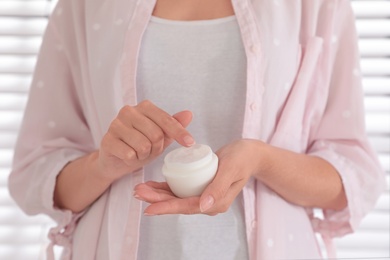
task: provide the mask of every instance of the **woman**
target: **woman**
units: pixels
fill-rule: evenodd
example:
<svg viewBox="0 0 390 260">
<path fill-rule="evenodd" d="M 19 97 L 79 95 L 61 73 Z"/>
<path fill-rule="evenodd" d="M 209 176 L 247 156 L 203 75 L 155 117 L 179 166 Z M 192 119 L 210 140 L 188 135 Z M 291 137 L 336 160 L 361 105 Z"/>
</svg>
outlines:
<svg viewBox="0 0 390 260">
<path fill-rule="evenodd" d="M 36 69 L 25 116 L 16 148 L 14 168 L 9 181 L 11 194 L 27 214 L 45 213 L 58 222 L 58 226 L 50 231 L 49 257 L 53 258 L 51 247 L 55 244 L 65 246 L 64 259 L 318 259 L 322 256 L 314 233 L 322 234 L 330 256 L 334 254 L 331 239 L 354 231 L 363 217 L 374 205 L 384 186 L 384 177 L 375 154 L 368 143 L 364 128 L 364 114 L 356 35 L 352 10 L 348 0 L 309 0 L 295 1 L 259 0 L 179 1 L 175 0 L 111 1 L 60 1 L 49 22 Z M 181 199 L 174 197 L 160 175 L 162 158 L 174 140 L 181 146 L 192 146 L 196 142 L 209 144 L 219 156 L 219 167 L 216 177 L 200 197 Z M 324 219 L 314 217 L 313 208 L 323 208 Z"/>
</svg>

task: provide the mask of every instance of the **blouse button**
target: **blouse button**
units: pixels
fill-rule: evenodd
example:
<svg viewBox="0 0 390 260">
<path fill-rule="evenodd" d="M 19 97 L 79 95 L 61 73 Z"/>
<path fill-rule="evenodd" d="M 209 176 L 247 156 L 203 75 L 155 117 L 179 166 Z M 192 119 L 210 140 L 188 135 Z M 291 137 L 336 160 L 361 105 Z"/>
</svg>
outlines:
<svg viewBox="0 0 390 260">
<path fill-rule="evenodd" d="M 251 222 L 251 228 L 254 229 L 256 228 L 257 222 L 258 221 L 254 220 Z"/>
<path fill-rule="evenodd" d="M 254 103 L 251 103 L 249 107 L 251 111 L 255 111 L 257 109 L 257 105 L 253 102 Z"/>
<path fill-rule="evenodd" d="M 271 239 L 268 239 L 267 242 L 267 246 L 271 248 L 272 246 L 273 248 L 274 243 L 275 242 Z"/>
<path fill-rule="evenodd" d="M 64 10 L 60 7 L 58 7 L 56 11 L 56 13 L 58 16 L 62 15 L 63 11 Z"/>
<path fill-rule="evenodd" d="M 250 48 L 251 52 L 255 54 L 257 54 L 258 53 L 260 48 L 259 47 L 258 45 L 252 45 Z"/>
<path fill-rule="evenodd" d="M 42 89 L 44 86 L 45 85 L 43 81 L 38 81 L 36 85 L 38 87 L 36 88 Z"/>
<path fill-rule="evenodd" d="M 333 44 L 337 43 L 338 39 L 337 35 L 333 35 L 331 39 L 331 41 Z"/>
</svg>

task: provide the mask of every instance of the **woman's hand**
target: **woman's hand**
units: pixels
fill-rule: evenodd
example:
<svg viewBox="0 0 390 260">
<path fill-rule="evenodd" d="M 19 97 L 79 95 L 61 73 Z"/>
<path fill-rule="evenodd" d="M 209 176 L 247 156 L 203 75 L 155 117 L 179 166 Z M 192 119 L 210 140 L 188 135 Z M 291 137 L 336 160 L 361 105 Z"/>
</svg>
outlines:
<svg viewBox="0 0 390 260">
<path fill-rule="evenodd" d="M 98 162 L 100 170 L 100 176 L 113 181 L 121 177 L 142 167 L 160 155 L 169 144 L 174 140 L 184 146 L 190 146 L 195 143 L 190 133 L 185 129 L 192 120 L 192 113 L 189 111 L 182 111 L 172 116 L 159 108 L 149 101 L 144 101 L 133 107 L 127 105 L 121 109 L 117 116 L 112 122 L 107 132 L 104 136 L 102 140 L 98 158 Z"/>
<path fill-rule="evenodd" d="M 259 160 L 260 156 L 259 149 L 263 143 L 259 141 L 242 139 L 225 146 L 215 153 L 219 158 L 219 164 L 217 173 L 213 181 L 207 187 L 200 197 L 178 198 L 173 194 L 166 183 L 160 183 L 151 181 L 137 185 L 134 191 L 134 197 L 152 204 L 145 209 L 145 215 L 178 214 L 194 214 L 201 213 L 209 215 L 214 215 L 227 211 L 234 200 L 245 185 L 250 177 L 256 174 L 259 169 Z"/>
<path fill-rule="evenodd" d="M 126 106 L 121 109 L 117 116 L 112 122 L 102 140 L 100 149 L 68 163 L 61 171 L 56 180 L 56 184 L 54 194 L 54 200 L 56 207 L 70 210 L 76 213 L 84 210 L 103 194 L 112 183 L 125 175 L 133 172 L 146 164 L 161 154 L 166 147 L 174 140 L 185 146 L 193 145 L 194 141 L 189 133 L 185 128 L 192 121 L 192 113 L 189 111 L 183 111 L 171 116 L 148 101 L 144 101 L 134 107 Z"/>
</svg>

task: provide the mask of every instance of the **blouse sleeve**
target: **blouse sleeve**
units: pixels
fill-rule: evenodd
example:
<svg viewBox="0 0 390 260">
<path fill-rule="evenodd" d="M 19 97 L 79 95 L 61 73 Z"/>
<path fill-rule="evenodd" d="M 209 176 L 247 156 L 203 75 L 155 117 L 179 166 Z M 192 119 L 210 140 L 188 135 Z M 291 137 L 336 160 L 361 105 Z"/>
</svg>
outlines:
<svg viewBox="0 0 390 260">
<path fill-rule="evenodd" d="M 76 88 L 71 68 L 77 65 L 69 58 L 74 50 L 63 41 L 69 32 L 58 29 L 65 23 L 68 28 L 73 27 L 65 17 L 67 10 L 59 4 L 48 24 L 44 37 L 30 89 L 28 100 L 15 149 L 13 167 L 9 179 L 9 190 L 12 197 L 24 212 L 29 215 L 46 214 L 58 223 L 58 227 L 52 229 L 49 236 L 53 244 L 67 246 L 76 221 L 82 214 L 73 214 L 68 210 L 63 210 L 55 207 L 53 201 L 53 194 L 57 176 L 63 167 L 69 162 L 95 149 L 92 137 L 85 119 L 80 99 L 80 85 Z"/>
<path fill-rule="evenodd" d="M 336 9 L 334 28 L 332 43 L 334 49 L 332 53 L 333 57 L 329 93 L 325 111 L 315 133 L 312 137 L 308 153 L 325 159 L 335 167 L 340 175 L 345 191 L 348 203 L 346 208 L 338 211 L 332 210 L 324 210 L 324 219 L 313 219 L 314 228 L 323 235 L 330 238 L 342 236 L 355 230 L 363 218 L 374 206 L 385 187 L 385 176 L 377 157 L 369 142 L 366 134 L 364 117 L 365 113 L 363 101 L 364 99 L 361 81 L 358 49 L 354 15 L 349 1 L 336 1 L 339 5 Z"/>
</svg>

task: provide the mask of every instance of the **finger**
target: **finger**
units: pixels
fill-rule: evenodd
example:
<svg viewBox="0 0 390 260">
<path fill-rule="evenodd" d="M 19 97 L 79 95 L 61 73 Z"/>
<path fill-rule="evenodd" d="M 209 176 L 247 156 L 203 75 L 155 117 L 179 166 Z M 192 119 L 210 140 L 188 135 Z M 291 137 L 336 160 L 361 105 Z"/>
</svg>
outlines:
<svg viewBox="0 0 390 260">
<path fill-rule="evenodd" d="M 202 194 L 200 200 L 200 206 L 201 212 L 206 212 L 212 208 L 213 206 L 221 201 L 223 201 L 228 191 L 234 183 L 238 181 L 236 178 L 237 174 L 237 170 L 231 168 L 229 171 L 225 170 L 220 166 L 213 181 L 208 185 Z M 222 212 L 226 211 L 226 207 L 223 207 Z"/>
<path fill-rule="evenodd" d="M 148 187 L 149 186 L 156 189 L 166 190 L 171 192 L 171 190 L 168 184 L 166 183 L 168 182 L 158 182 L 152 181 L 148 181 L 145 183 Z"/>
<path fill-rule="evenodd" d="M 192 112 L 185 110 L 186 111 L 182 111 L 175 114 L 173 116 L 183 127 L 187 127 L 190 123 L 192 119 Z M 174 140 L 166 135 L 165 137 L 166 137 L 164 141 L 164 146 L 163 150 L 169 146 Z"/>
<path fill-rule="evenodd" d="M 198 214 L 200 213 L 199 202 L 199 197 L 190 197 L 188 198 L 182 199 L 178 198 L 174 198 L 170 200 L 154 203 L 147 207 L 144 212 L 147 215 L 153 215 L 176 214 Z"/>
<path fill-rule="evenodd" d="M 161 128 L 160 128 L 150 120 L 149 119 L 145 121 L 150 121 L 147 123 L 134 125 L 134 128 L 138 130 L 141 133 L 149 140 L 151 147 L 150 151 L 150 155 L 157 156 L 161 154 L 164 150 L 165 139 L 166 137 L 164 133 Z M 150 122 L 152 124 L 147 124 Z"/>
<path fill-rule="evenodd" d="M 164 148 L 164 143 L 165 135 L 163 131 L 157 124 L 134 108 L 129 106 L 124 106 L 121 110 L 118 116 L 119 121 L 126 127 L 129 129 L 135 129 L 138 131 L 148 139 L 151 145 L 151 148 L 149 154 L 156 156 L 162 153 Z M 131 137 L 128 133 L 126 136 Z"/>
<path fill-rule="evenodd" d="M 136 161 L 137 157 L 136 153 L 133 148 L 132 148 L 125 143 L 121 140 L 117 138 L 110 133 L 107 133 L 103 139 L 102 142 L 101 146 L 104 151 L 109 154 L 110 154 L 124 162 L 126 165 L 130 166 L 134 166 L 134 161 Z"/>
<path fill-rule="evenodd" d="M 215 203 L 214 207 L 205 212 L 202 212 L 208 215 L 215 215 L 221 213 L 227 212 L 234 201 L 245 185 L 246 181 L 242 180 L 237 182 L 233 183 L 227 191 L 224 198 L 220 200 Z"/>
<path fill-rule="evenodd" d="M 195 142 L 191 134 L 180 124 L 178 120 L 164 111 L 157 107 L 149 101 L 143 101 L 137 106 L 142 112 L 145 115 L 158 125 L 168 137 L 172 138 L 180 144 L 184 146 L 192 146 Z M 177 118 L 189 117 L 189 113 L 184 113 Z"/>
<path fill-rule="evenodd" d="M 179 112 L 173 115 L 172 117 L 173 117 L 185 128 L 191 123 L 193 116 L 192 112 L 187 110 L 186 110 Z"/>
<path fill-rule="evenodd" d="M 137 184 L 134 188 L 134 192 L 138 192 L 137 191 L 142 189 L 151 190 L 161 193 L 169 194 L 170 195 L 175 196 L 172 191 L 171 191 L 169 187 L 167 187 L 164 185 L 160 185 L 152 186 L 147 183 L 149 183 L 152 181 L 147 181 L 149 182 Z"/>
<path fill-rule="evenodd" d="M 120 122 L 118 122 L 114 130 L 112 130 L 113 134 L 116 134 L 120 140 L 121 140 L 133 149 L 136 153 L 138 160 L 144 160 L 149 157 L 151 153 L 152 145 L 150 141 L 147 137 L 137 130 L 133 128 L 128 128 Z"/>
<path fill-rule="evenodd" d="M 154 203 L 169 200 L 175 198 L 175 196 L 171 193 L 166 192 L 168 191 L 157 190 L 150 187 L 148 188 L 141 188 L 135 189 L 134 193 L 134 197 L 143 201 L 150 203 Z"/>
</svg>

